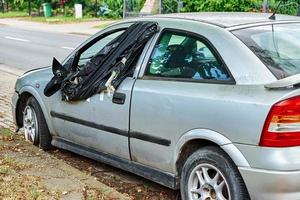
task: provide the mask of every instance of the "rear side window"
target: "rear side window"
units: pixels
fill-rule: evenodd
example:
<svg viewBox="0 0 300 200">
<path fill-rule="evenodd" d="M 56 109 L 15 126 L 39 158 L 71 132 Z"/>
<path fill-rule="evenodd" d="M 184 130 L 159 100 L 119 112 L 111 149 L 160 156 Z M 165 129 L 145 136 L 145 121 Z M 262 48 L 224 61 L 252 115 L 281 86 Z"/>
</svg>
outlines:
<svg viewBox="0 0 300 200">
<path fill-rule="evenodd" d="M 290 24 L 276 24 L 256 27 L 239 30 L 232 32 L 249 47 L 271 71 L 278 79 L 281 79 L 293 75 L 300 73 L 300 23 L 294 23 Z"/>
<path fill-rule="evenodd" d="M 174 78 L 194 80 L 199 80 L 230 81 L 231 79 L 230 75 L 227 70 L 219 59 L 217 59 L 215 52 L 200 38 L 196 37 L 193 35 L 186 34 L 169 31 L 165 31 L 160 38 L 153 51 L 150 59 L 148 65 L 145 75 L 152 77 Z"/>
</svg>

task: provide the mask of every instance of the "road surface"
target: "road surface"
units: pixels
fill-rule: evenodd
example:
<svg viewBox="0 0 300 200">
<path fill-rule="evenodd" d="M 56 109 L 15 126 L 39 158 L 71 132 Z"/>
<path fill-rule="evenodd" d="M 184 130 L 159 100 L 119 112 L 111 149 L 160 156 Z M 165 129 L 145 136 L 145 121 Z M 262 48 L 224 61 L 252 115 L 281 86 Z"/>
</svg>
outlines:
<svg viewBox="0 0 300 200">
<path fill-rule="evenodd" d="M 26 71 L 32 69 L 51 65 L 53 57 L 55 57 L 59 60 L 63 60 L 70 52 L 88 38 L 83 36 L 58 33 L 50 32 L 45 32 L 33 30 L 24 30 L 22 29 L 0 24 L 0 64 L 1 64 L 18 69 L 22 71 Z"/>
</svg>

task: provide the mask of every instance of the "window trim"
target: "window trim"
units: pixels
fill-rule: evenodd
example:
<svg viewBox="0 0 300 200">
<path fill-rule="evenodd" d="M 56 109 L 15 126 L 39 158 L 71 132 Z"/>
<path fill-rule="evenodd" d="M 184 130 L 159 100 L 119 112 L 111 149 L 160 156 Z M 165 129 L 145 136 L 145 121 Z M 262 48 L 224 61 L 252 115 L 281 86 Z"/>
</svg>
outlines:
<svg viewBox="0 0 300 200">
<path fill-rule="evenodd" d="M 146 66 L 143 73 L 143 76 L 137 79 L 148 80 L 156 80 L 167 81 L 186 82 L 209 83 L 214 84 L 224 84 L 233 85 L 237 84 L 231 72 L 227 66 L 223 59 L 217 50 L 211 42 L 205 37 L 199 34 L 192 32 L 180 29 L 170 28 L 165 28 L 158 34 L 160 34 L 156 41 L 154 46 L 151 51 L 150 55 L 147 61 Z M 228 74 L 230 78 L 230 80 L 222 80 L 204 79 L 200 80 L 188 78 L 179 78 L 165 77 L 153 76 L 145 75 L 148 70 L 149 70 L 150 66 L 150 62 L 149 62 L 152 56 L 156 46 L 158 45 L 162 37 L 165 32 L 169 32 L 174 33 L 179 35 L 196 37 L 199 41 L 206 45 L 215 57 L 218 62 L 222 65 Z"/>
</svg>

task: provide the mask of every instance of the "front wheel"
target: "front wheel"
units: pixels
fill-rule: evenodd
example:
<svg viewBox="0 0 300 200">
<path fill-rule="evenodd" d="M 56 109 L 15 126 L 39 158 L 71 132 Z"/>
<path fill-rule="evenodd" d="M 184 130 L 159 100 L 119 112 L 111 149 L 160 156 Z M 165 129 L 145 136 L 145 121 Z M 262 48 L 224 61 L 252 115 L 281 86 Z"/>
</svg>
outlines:
<svg viewBox="0 0 300 200">
<path fill-rule="evenodd" d="M 231 159 L 218 147 L 211 146 L 209 147 L 201 148 L 192 154 L 187 160 L 182 170 L 180 186 L 182 199 L 185 200 L 242 200 L 240 199 L 246 200 L 250 199 L 246 188 L 242 178 L 239 173 L 237 168 Z"/>
<path fill-rule="evenodd" d="M 52 148 L 51 143 L 52 138 L 49 131 L 47 124 L 42 111 L 37 101 L 34 97 L 30 97 L 27 101 L 26 105 L 23 111 L 23 124 L 25 136 L 25 139 L 28 141 L 44 150 L 48 150 Z"/>
</svg>

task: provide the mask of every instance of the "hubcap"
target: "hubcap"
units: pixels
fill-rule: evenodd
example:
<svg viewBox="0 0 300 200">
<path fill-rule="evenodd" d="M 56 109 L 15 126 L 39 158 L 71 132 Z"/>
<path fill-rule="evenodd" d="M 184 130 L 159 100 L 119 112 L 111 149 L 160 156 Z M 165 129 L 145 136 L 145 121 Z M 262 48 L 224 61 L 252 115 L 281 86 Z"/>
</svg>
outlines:
<svg viewBox="0 0 300 200">
<path fill-rule="evenodd" d="M 34 110 L 34 109 L 29 106 L 26 106 L 24 110 L 23 117 L 23 121 L 25 136 L 26 141 L 31 141 L 29 142 L 35 143 L 37 139 L 38 130 L 38 126 L 36 114 Z"/>
<path fill-rule="evenodd" d="M 209 164 L 201 164 L 194 168 L 194 169 L 190 175 L 188 182 L 188 191 L 189 199 L 192 200 L 231 200 L 229 188 L 226 180 L 221 172 L 215 167 Z"/>
</svg>

